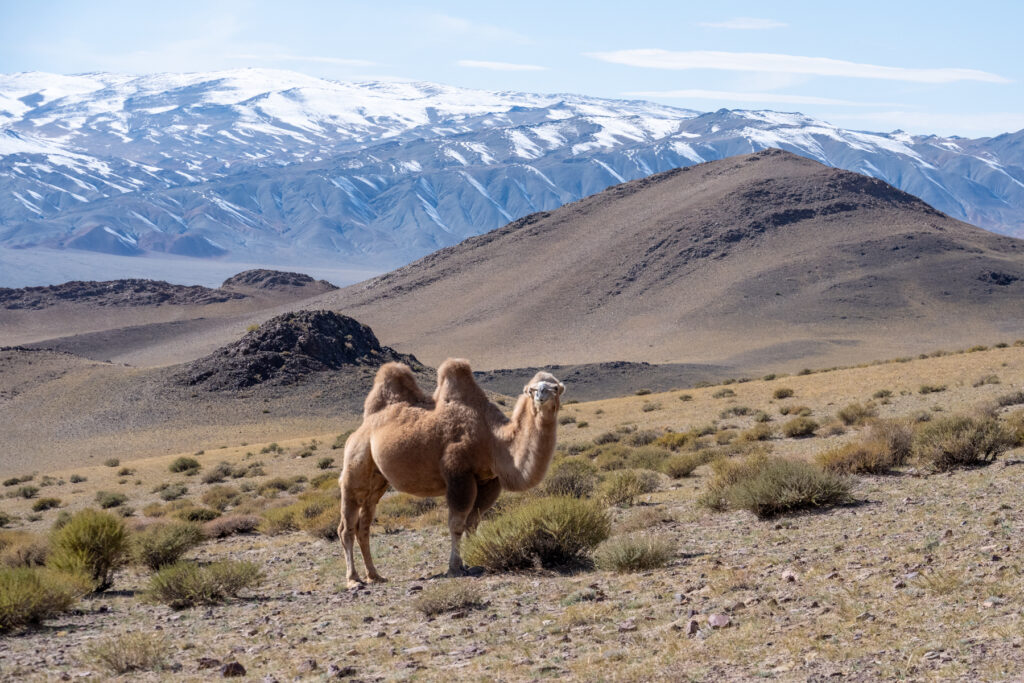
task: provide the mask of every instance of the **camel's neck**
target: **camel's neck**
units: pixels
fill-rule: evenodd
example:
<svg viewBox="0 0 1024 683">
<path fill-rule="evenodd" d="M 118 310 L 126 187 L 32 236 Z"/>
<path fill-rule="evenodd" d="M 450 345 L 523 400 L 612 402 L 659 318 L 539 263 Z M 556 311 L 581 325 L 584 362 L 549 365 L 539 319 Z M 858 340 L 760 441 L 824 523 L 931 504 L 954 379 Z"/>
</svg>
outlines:
<svg viewBox="0 0 1024 683">
<path fill-rule="evenodd" d="M 523 491 L 537 486 L 545 474 L 554 451 L 557 435 L 557 410 L 550 408 L 537 410 L 532 404 L 532 399 L 526 394 L 520 396 L 509 422 L 498 429 L 496 436 L 499 444 L 495 458 L 496 473 L 504 490 Z"/>
</svg>

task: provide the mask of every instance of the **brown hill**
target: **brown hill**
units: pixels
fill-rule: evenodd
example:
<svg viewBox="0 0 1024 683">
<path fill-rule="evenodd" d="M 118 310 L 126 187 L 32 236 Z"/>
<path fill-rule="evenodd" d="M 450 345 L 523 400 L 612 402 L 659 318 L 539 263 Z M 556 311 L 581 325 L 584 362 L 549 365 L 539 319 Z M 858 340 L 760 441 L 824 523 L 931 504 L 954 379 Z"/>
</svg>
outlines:
<svg viewBox="0 0 1024 683">
<path fill-rule="evenodd" d="M 371 325 L 387 342 L 432 364 L 450 354 L 470 357 L 477 368 L 589 363 L 615 360 L 719 364 L 742 370 L 864 360 L 1007 336 L 1024 330 L 1024 242 L 985 231 L 947 217 L 916 198 L 875 179 L 828 167 L 778 149 L 667 172 L 618 186 L 551 212 L 533 214 L 497 230 L 435 253 L 399 270 L 318 298 L 315 306 L 339 309 Z"/>
</svg>

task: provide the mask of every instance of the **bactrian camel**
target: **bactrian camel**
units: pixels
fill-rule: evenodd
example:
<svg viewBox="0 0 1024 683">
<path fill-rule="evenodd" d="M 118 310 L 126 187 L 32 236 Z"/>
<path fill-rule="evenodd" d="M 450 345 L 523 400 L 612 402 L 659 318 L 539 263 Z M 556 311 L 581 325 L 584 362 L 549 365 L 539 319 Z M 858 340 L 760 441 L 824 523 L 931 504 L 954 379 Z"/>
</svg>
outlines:
<svg viewBox="0 0 1024 683">
<path fill-rule="evenodd" d="M 363 424 L 346 440 L 343 471 L 339 479 L 341 490 L 341 521 L 338 532 L 344 546 L 349 588 L 362 584 L 354 563 L 353 544 L 357 539 L 370 582 L 384 581 L 375 568 L 370 554 L 369 533 L 377 503 L 389 485 L 398 491 L 421 497 L 445 496 L 448 507 L 451 542 L 448 576 L 458 576 L 466 574 L 459 550 L 463 533 L 474 530 L 482 515 L 494 504 L 501 490 L 524 491 L 540 483 L 548 467 L 556 444 L 557 416 L 564 387 L 552 374 L 540 372 L 526 385 L 509 419 L 489 400 L 474 379 L 468 361 L 450 358 L 439 367 L 436 392 L 429 398 L 417 384 L 409 366 L 391 362 L 381 367 L 364 405 Z"/>
</svg>

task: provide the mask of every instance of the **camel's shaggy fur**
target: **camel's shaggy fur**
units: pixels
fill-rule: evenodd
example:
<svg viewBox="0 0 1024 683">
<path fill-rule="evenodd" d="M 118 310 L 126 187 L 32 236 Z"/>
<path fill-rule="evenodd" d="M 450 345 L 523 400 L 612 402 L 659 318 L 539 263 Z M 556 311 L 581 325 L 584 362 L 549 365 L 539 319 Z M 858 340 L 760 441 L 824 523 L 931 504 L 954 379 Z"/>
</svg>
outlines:
<svg viewBox="0 0 1024 683">
<path fill-rule="evenodd" d="M 390 484 L 396 490 L 422 497 L 445 496 L 448 504 L 451 541 L 449 576 L 465 574 L 459 550 L 462 533 L 475 528 L 482 514 L 494 504 L 502 488 L 519 492 L 537 485 L 545 474 L 555 448 L 558 410 L 564 386 L 552 375 L 541 371 L 526 385 L 509 419 L 490 401 L 474 380 L 468 361 L 450 358 L 439 367 L 437 387 L 432 398 L 422 392 L 408 366 L 392 362 L 381 367 L 364 405 L 364 422 L 346 441 L 343 471 L 338 481 L 341 488 L 341 521 L 338 532 L 345 549 L 348 586 L 353 587 L 362 583 L 354 565 L 353 544 L 357 539 L 370 581 L 383 581 L 372 562 L 369 545 L 369 530 L 377 503 Z"/>
</svg>

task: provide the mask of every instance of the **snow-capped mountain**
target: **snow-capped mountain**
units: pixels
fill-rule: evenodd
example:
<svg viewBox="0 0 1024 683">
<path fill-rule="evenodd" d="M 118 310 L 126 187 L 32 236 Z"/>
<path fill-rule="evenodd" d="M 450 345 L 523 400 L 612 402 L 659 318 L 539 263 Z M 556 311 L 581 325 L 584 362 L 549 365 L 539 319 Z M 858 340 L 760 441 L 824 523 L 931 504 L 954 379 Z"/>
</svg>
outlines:
<svg viewBox="0 0 1024 683">
<path fill-rule="evenodd" d="M 273 264 L 342 262 L 391 267 L 534 211 L 553 209 L 614 184 L 671 168 L 778 146 L 833 166 L 873 175 L 918 196 L 943 212 L 995 231 L 1024 237 L 1024 132 L 976 140 L 848 131 L 799 114 L 726 110 L 704 113 L 646 102 L 559 95 L 478 91 L 428 83 L 390 82 L 339 83 L 285 71 L 248 69 L 223 72 L 137 76 L 104 73 L 68 76 L 34 73 L 0 75 L 0 246 L 73 248 L 125 255 L 159 252 Z"/>
</svg>

